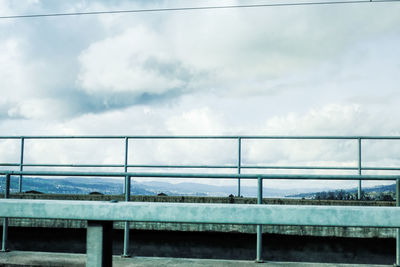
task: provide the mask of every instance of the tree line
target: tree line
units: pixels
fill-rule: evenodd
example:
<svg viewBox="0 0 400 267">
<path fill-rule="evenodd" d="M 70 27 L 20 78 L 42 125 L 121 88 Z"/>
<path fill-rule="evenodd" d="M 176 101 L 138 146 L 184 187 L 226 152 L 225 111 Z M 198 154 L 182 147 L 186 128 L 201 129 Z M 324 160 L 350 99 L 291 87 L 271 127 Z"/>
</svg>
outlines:
<svg viewBox="0 0 400 267">
<path fill-rule="evenodd" d="M 338 190 L 334 191 L 325 191 L 316 193 L 312 198 L 312 199 L 319 200 L 357 200 L 357 192 L 350 192 L 342 190 Z M 372 201 L 394 201 L 395 199 L 395 193 L 393 192 L 369 192 L 361 191 L 361 200 Z"/>
</svg>

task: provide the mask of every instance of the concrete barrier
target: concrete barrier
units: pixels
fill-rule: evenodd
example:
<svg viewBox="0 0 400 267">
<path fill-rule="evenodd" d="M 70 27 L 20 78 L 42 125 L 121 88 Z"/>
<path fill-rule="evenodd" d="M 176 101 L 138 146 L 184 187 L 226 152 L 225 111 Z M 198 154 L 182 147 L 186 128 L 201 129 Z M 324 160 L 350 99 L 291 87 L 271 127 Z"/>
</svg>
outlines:
<svg viewBox="0 0 400 267">
<path fill-rule="evenodd" d="M 391 228 L 357 227 L 338 227 L 304 226 L 266 225 L 262 228 L 263 233 L 288 235 L 309 236 L 334 237 L 369 238 L 396 238 L 396 230 Z M 130 229 L 139 230 L 180 231 L 195 232 L 213 232 L 248 233 L 256 233 L 256 226 L 252 225 L 212 224 L 172 223 L 140 222 L 130 222 Z M 188 203 L 255 204 L 257 200 L 256 198 L 203 197 L 187 196 L 131 196 L 131 201 L 136 202 L 157 202 L 180 203 Z M 263 204 L 292 205 L 357 206 L 395 206 L 395 202 L 373 201 L 351 201 L 329 200 L 291 199 L 268 198 L 263 198 Z M 14 227 L 31 227 L 54 228 L 87 228 L 87 223 L 83 220 L 39 219 L 20 219 L 9 219 L 9 226 Z M 114 200 L 123 201 L 124 197 L 121 195 L 77 195 L 55 194 L 12 194 L 10 198 L 19 199 L 32 199 L 77 200 L 106 201 Z M 114 229 L 124 229 L 124 222 L 114 222 Z"/>
</svg>

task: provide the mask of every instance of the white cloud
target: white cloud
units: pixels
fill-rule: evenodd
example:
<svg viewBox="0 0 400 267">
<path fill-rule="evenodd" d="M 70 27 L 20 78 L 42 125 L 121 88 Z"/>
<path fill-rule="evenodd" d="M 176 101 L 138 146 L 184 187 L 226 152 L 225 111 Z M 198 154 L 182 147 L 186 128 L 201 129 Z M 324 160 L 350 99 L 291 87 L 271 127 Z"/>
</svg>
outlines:
<svg viewBox="0 0 400 267">
<path fill-rule="evenodd" d="M 104 40 L 91 45 L 80 57 L 80 61 L 82 66 L 82 72 L 80 76 L 80 81 L 84 90 L 90 93 L 107 92 L 133 92 L 139 95 L 145 93 L 153 93 L 160 94 L 172 89 L 183 87 L 186 81 L 179 77 L 180 62 L 176 62 L 163 46 L 163 39 L 156 33 L 142 26 L 139 26 L 128 30 L 121 35 Z"/>
<path fill-rule="evenodd" d="M 185 111 L 181 114 L 177 115 L 167 119 L 166 123 L 166 127 L 169 133 L 173 135 L 178 135 L 182 134 L 189 135 L 222 135 L 225 131 L 223 121 L 220 114 L 219 114 L 207 107 Z"/>
<path fill-rule="evenodd" d="M 312 109 L 302 115 L 292 113 L 285 116 L 278 116 L 268 119 L 265 124 L 260 126 L 260 133 L 267 135 L 274 135 L 295 136 L 301 135 L 328 136 L 391 135 L 398 134 L 399 123 L 393 123 L 390 118 L 385 118 L 383 113 L 370 113 L 358 105 L 344 105 L 332 104 L 316 109 Z M 246 141 L 247 145 L 244 151 L 244 160 L 251 164 L 294 165 L 317 166 L 357 166 L 358 152 L 358 145 L 357 140 L 275 140 L 257 141 Z M 396 141 L 377 141 L 378 145 L 372 140 L 363 140 L 363 162 L 370 166 L 392 166 L 400 161 L 398 156 L 399 146 L 395 146 Z"/>
<path fill-rule="evenodd" d="M 124 144 L 123 140 L 103 140 L 100 147 L 98 140 L 67 140 L 25 140 L 25 153 L 24 157 L 26 163 L 47 163 L 70 164 L 123 164 L 124 148 Z"/>
<path fill-rule="evenodd" d="M 1 150 L 0 157 L 0 162 L 2 163 L 6 162 L 7 163 L 18 163 L 20 158 L 20 140 L 10 139 L 8 140 L 0 140 L 0 152 Z"/>
<path fill-rule="evenodd" d="M 46 86 L 49 82 L 50 78 L 45 75 L 46 69 L 43 64 L 43 62 L 30 60 L 25 50 L 29 47 L 26 40 L 13 38 L 10 38 L 0 43 L 0 74 L 2 98 L 0 104 L 1 117 L 22 118 L 34 119 L 41 118 L 59 118 L 68 113 L 66 105 L 62 100 L 62 97 L 56 96 L 51 92 L 56 90 L 47 90 Z"/>
<path fill-rule="evenodd" d="M 265 131 L 272 135 L 277 133 L 281 134 L 290 135 L 302 134 L 309 135 L 347 135 L 351 134 L 356 135 L 360 135 L 369 133 L 374 130 L 364 122 L 370 119 L 361 111 L 361 107 L 358 105 L 343 105 L 331 104 L 320 108 L 312 109 L 303 115 L 292 113 L 285 116 L 280 116 L 269 119 L 266 124 Z"/>
<path fill-rule="evenodd" d="M 9 1 L 5 0 L 0 0 L 0 9 L 2 12 L 1 16 L 2 14 L 3 16 L 11 14 L 11 9 L 9 5 Z M 5 22 L 5 21 L 1 22 L 0 21 L 0 25 Z"/>
<path fill-rule="evenodd" d="M 247 94 L 269 92 L 288 80 L 313 73 L 318 69 L 327 65 L 337 69 L 346 55 L 360 44 L 369 43 L 384 36 L 398 33 L 398 6 L 365 6 L 303 7 L 290 9 L 279 8 L 247 9 L 168 13 L 155 16 L 124 16 L 105 21 L 101 16 L 99 20 L 110 33 L 103 39 L 99 39 L 80 55 L 81 68 L 80 83 L 85 91 L 93 93 L 100 92 L 118 92 L 129 91 L 139 93 L 163 93 L 173 88 L 188 88 L 186 92 L 215 90 L 228 94 L 237 91 Z M 378 8 L 384 20 L 374 16 Z M 166 72 L 162 69 L 175 69 L 172 76 L 170 70 Z M 196 77 L 199 72 L 208 76 Z M 172 5 L 180 2 L 168 2 Z M 183 71 L 187 75 L 180 76 Z M 289 86 L 297 86 L 293 82 Z M 367 25 L 364 18 L 368 18 Z M 315 74 L 312 79 L 318 78 Z"/>
<path fill-rule="evenodd" d="M 24 97 L 28 97 L 32 94 L 29 93 L 34 89 L 33 84 L 32 77 L 33 75 L 31 67 L 25 61 L 23 53 L 23 45 L 21 44 L 21 40 L 13 38 L 9 38 L 0 43 L 0 79 L 2 82 L 2 91 L 8 94 L 2 97 L 4 102 L 4 98 L 10 101 L 16 101 Z"/>
<path fill-rule="evenodd" d="M 12 118 L 19 118 L 21 117 L 29 119 L 42 119 L 40 118 L 54 119 L 62 117 L 68 108 L 65 104 L 57 99 L 41 98 L 30 98 L 26 100 L 21 100 L 14 106 L 8 110 L 8 116 Z"/>
</svg>

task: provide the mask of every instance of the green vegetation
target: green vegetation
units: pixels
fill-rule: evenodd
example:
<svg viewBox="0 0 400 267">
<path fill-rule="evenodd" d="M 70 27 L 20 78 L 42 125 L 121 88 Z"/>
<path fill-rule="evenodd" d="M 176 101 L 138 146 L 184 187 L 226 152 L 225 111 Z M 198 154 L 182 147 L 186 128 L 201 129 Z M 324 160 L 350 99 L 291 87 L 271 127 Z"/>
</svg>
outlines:
<svg viewBox="0 0 400 267">
<path fill-rule="evenodd" d="M 339 190 L 316 192 L 308 193 L 292 195 L 286 197 L 302 198 L 305 199 L 328 200 L 357 200 L 357 190 L 358 189 L 354 188 L 349 190 Z M 361 195 L 361 200 L 382 201 L 395 201 L 395 184 L 390 185 L 381 185 L 373 187 L 367 188 L 363 188 Z"/>
<path fill-rule="evenodd" d="M 341 190 L 335 190 L 337 191 L 320 192 L 314 193 L 316 194 L 312 197 L 312 199 L 321 200 L 357 200 L 357 194 L 356 192 L 352 192 Z M 361 200 L 382 201 L 393 201 L 395 198 L 395 192 L 391 191 L 380 192 L 374 191 L 368 192 L 362 191 L 361 194 Z"/>
</svg>

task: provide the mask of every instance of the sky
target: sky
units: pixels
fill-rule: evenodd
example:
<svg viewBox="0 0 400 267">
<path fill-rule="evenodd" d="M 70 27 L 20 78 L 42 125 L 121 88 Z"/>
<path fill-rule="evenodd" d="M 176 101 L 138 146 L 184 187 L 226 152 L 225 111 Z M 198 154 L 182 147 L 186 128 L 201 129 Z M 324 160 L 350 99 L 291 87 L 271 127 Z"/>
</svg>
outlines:
<svg viewBox="0 0 400 267">
<path fill-rule="evenodd" d="M 400 114 L 400 2 L 338 5 L 248 8 L 57 17 L 13 19 L 0 19 L 0 135 L 296 135 L 400 135 L 400 121 L 395 114 Z M 242 164 L 357 166 L 357 147 L 354 141 L 297 142 L 285 141 L 248 141 L 243 144 Z M 130 143 L 130 163 L 236 164 L 237 143 L 224 141 L 137 142 Z M 0 16 L 31 14 L 203 6 L 278 3 L 283 1 L 53 1 L 28 0 L 23 1 L 0 0 Z M 26 144 L 26 161 L 33 163 L 122 163 L 124 143 L 108 140 L 99 150 L 99 143 L 88 141 L 32 142 Z M 367 166 L 399 166 L 400 141 L 369 142 L 364 143 L 363 158 Z M 3 139 L 0 143 L 0 162 L 12 162 L 19 158 L 18 142 Z M 290 182 L 279 181 L 270 184 L 277 187 L 294 186 Z M 335 182 L 332 186 L 354 186 L 348 182 Z M 312 184 L 326 187 L 326 181 Z"/>
</svg>

